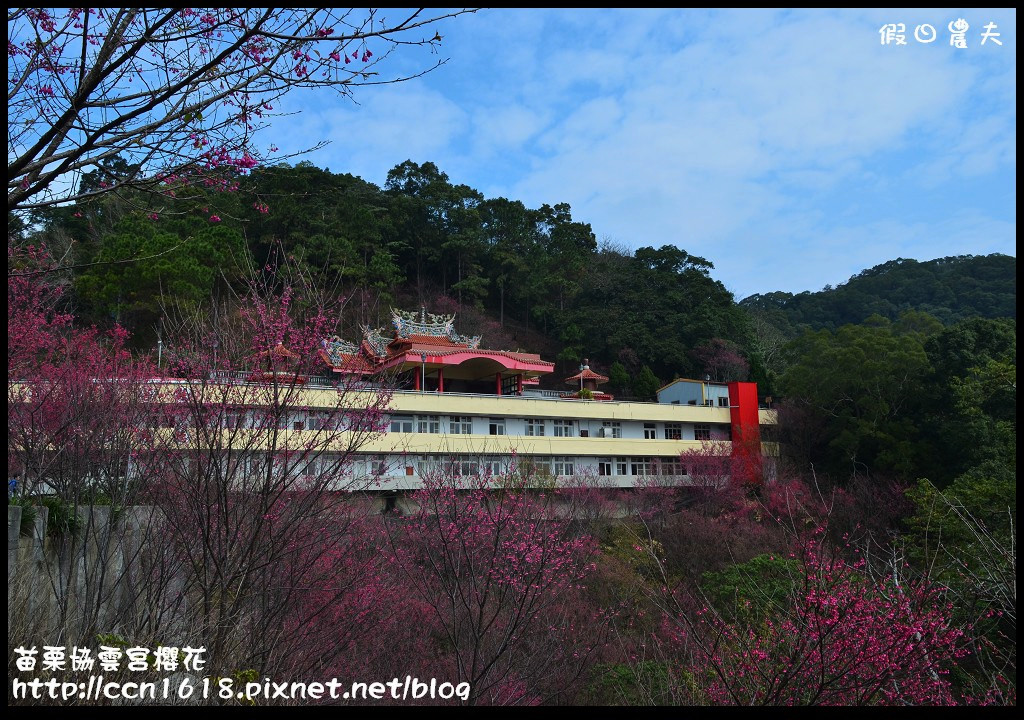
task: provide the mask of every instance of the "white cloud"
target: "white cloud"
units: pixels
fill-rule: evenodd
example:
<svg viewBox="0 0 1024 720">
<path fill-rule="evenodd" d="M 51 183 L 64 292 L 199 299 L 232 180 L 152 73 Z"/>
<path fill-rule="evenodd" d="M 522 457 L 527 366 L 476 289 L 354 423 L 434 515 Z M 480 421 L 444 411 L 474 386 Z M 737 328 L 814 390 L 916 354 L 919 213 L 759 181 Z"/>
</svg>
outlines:
<svg viewBox="0 0 1024 720">
<path fill-rule="evenodd" d="M 569 201 L 577 218 L 591 223 L 596 233 L 633 246 L 677 243 L 716 262 L 716 276 L 745 294 L 779 288 L 817 288 L 899 255 L 920 258 L 932 252 L 964 253 L 979 242 L 951 218 L 971 218 L 998 239 L 983 246 L 1007 252 L 1015 219 L 1015 13 L 970 10 L 972 28 L 994 18 L 1003 33 L 1005 54 L 976 47 L 960 52 L 942 44 L 881 47 L 877 30 L 884 22 L 939 23 L 954 10 L 790 11 L 491 10 L 450 24 L 445 39 L 451 62 L 422 82 L 364 90 L 358 107 L 317 108 L 287 133 L 295 139 L 332 137 L 332 148 L 312 160 L 380 183 L 389 168 L 406 159 L 435 162 L 456 181 L 536 206 Z"/>
</svg>

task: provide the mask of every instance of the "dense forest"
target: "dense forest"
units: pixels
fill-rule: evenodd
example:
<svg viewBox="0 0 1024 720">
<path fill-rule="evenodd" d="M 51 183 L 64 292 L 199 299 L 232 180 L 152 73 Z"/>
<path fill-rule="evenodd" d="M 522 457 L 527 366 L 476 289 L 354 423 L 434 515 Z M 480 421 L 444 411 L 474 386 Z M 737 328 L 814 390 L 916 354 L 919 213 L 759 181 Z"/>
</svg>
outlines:
<svg viewBox="0 0 1024 720">
<path fill-rule="evenodd" d="M 1015 566 L 1015 258 L 1000 255 L 955 257 L 925 262 L 900 259 L 864 271 L 841 286 L 810 294 L 767 293 L 737 301 L 713 275 L 713 263 L 674 245 L 629 249 L 597 241 L 594 229 L 562 202 L 535 208 L 453 183 L 435 164 L 406 162 L 392 169 L 383 187 L 304 163 L 261 168 L 228 193 L 189 186 L 153 194 L 106 194 L 100 199 L 9 218 L 9 306 L 20 302 L 11 285 L 31 281 L 38 256 L 23 248 L 45 245 L 55 309 L 72 314 L 80 336 L 94 342 L 91 329 L 127 328 L 117 339 L 140 358 L 167 338 L 169 318 L 245 315 L 251 278 L 302 274 L 323 294 L 342 300 L 341 332 L 354 339 L 361 325 L 381 326 L 391 306 L 460 313 L 460 331 L 484 334 L 484 345 L 535 351 L 558 363 L 552 382 L 572 373 L 584 357 L 606 374 L 617 397 L 651 400 L 660 385 L 678 376 L 757 381 L 763 400 L 778 409 L 779 466 L 776 484 L 757 490 L 665 503 L 664 489 L 618 502 L 643 504 L 635 522 L 610 523 L 606 500 L 582 492 L 581 508 L 603 519 L 556 549 L 570 561 L 573 582 L 551 581 L 561 600 L 572 598 L 577 616 L 546 604 L 544 622 L 593 624 L 613 637 L 556 637 L 564 667 L 548 678 L 549 664 L 530 666 L 531 648 L 523 647 L 512 679 L 479 701 L 499 701 L 518 681 L 536 701 L 579 702 L 1015 702 L 1015 594 L 1006 594 Z M 902 581 L 906 588 L 942 587 L 974 652 L 965 660 L 956 637 L 935 632 L 923 657 L 962 662 L 942 691 L 911 684 L 862 698 L 853 691 L 807 699 L 799 672 L 782 676 L 800 680 L 768 696 L 744 678 L 768 647 L 786 647 L 797 665 L 806 647 L 784 645 L 802 623 L 817 622 L 821 591 L 850 604 L 852 624 L 890 623 L 904 612 Z M 826 559 L 826 539 L 831 552 L 887 552 L 897 595 L 865 601 L 863 561 Z M 673 627 L 668 618 L 694 618 L 696 595 L 716 608 L 718 638 L 740 653 L 715 655 L 697 644 L 699 620 Z M 426 649 L 392 616 L 380 620 L 401 651 L 424 662 L 459 645 L 452 637 Z M 436 589 L 392 538 L 393 570 Z M 438 530 L 423 519 L 405 529 L 418 552 L 429 552 Z M 429 612 L 378 578 L 377 592 L 418 618 Z M 131 171 L 115 162 L 83 179 L 84 189 Z M 792 577 L 836 579 L 827 589 L 804 586 L 795 596 Z M 9 309 L 9 326 L 33 338 L 32 322 Z M 14 368 L 9 350 L 9 374 L 39 367 L 30 351 Z M 458 512 L 491 513 L 488 499 L 475 498 Z M 677 672 L 682 658 L 704 657 L 702 670 Z M 821 533 L 794 550 L 793 536 L 810 527 Z M 671 580 L 698 595 L 658 594 Z M 933 610 L 941 604 L 922 595 L 913 600 Z M 423 497 L 450 510 L 453 498 Z M 850 647 L 828 646 L 841 659 Z M 519 514 L 506 527 L 519 534 Z M 484 547 L 498 547 L 487 538 L 473 536 Z"/>
</svg>

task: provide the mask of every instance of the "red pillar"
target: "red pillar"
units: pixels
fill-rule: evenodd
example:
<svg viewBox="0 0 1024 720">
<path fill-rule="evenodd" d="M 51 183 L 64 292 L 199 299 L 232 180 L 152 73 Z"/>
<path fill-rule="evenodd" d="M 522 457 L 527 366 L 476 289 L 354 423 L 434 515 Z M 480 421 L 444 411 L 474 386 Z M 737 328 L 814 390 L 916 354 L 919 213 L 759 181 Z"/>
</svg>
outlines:
<svg viewBox="0 0 1024 720">
<path fill-rule="evenodd" d="M 733 382 L 728 384 L 730 407 L 732 438 L 732 455 L 739 480 L 745 484 L 757 485 L 761 483 L 761 450 L 758 399 L 756 383 L 746 382 Z"/>
<path fill-rule="evenodd" d="M 496 394 L 501 397 L 502 394 L 502 377 L 500 371 L 496 375 Z"/>
<path fill-rule="evenodd" d="M 523 391 L 524 379 L 524 375 L 519 373 L 518 378 L 518 395 L 522 395 Z"/>
<path fill-rule="evenodd" d="M 443 394 L 444 388 L 443 367 L 438 368 L 438 392 Z"/>
<path fill-rule="evenodd" d="M 420 391 L 422 386 L 421 381 L 422 368 L 417 368 L 414 373 L 414 388 L 416 392 Z"/>
</svg>

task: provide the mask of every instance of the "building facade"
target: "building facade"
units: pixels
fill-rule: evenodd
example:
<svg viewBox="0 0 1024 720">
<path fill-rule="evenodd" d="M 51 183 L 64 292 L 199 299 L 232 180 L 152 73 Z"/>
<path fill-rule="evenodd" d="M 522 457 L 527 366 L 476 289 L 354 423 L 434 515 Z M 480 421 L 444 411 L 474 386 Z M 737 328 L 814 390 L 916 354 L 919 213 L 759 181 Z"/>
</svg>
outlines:
<svg viewBox="0 0 1024 720">
<path fill-rule="evenodd" d="M 513 472 L 529 475 L 534 481 L 556 483 L 579 477 L 605 487 L 629 487 L 660 482 L 685 483 L 689 475 L 680 454 L 688 450 L 715 451 L 734 458 L 742 457 L 749 472 L 757 472 L 765 449 L 760 440 L 760 425 L 774 423 L 774 412 L 759 408 L 755 383 L 677 380 L 658 391 L 658 402 L 622 402 L 597 388 L 608 379 L 583 366 L 580 373 L 564 380 L 574 390 L 565 392 L 536 389 L 538 378 L 552 371 L 554 366 L 532 353 L 480 349 L 480 338 L 459 336 L 454 330 L 454 317 L 393 311 L 391 334 L 365 327 L 359 344 L 333 338 L 324 341 L 321 356 L 329 371 L 341 380 L 371 383 L 384 374 L 398 389 L 392 392 L 383 433 L 363 443 L 355 457 L 354 475 L 375 476 L 380 490 L 413 490 L 430 474 L 505 476 Z M 305 421 L 296 416 L 295 428 Z"/>
</svg>

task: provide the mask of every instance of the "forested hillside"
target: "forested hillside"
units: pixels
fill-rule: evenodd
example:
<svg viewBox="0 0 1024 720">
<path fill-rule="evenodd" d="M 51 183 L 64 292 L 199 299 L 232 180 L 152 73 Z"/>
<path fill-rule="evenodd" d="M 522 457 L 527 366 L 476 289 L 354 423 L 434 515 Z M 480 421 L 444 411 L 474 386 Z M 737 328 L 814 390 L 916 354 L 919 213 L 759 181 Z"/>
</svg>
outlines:
<svg viewBox="0 0 1024 720">
<path fill-rule="evenodd" d="M 193 187 L 155 196 L 123 197 L 37 212 L 31 229 L 12 221 L 12 231 L 48 245 L 75 268 L 69 300 L 79 320 L 103 326 L 115 321 L 131 330 L 138 348 L 154 346 L 161 316 L 168 312 L 185 313 L 208 302 L 225 302 L 250 270 L 285 258 L 310 272 L 322 288 L 348 298 L 342 323 L 346 336 L 357 337 L 360 326 L 384 324 L 390 305 L 460 313 L 464 331 L 485 333 L 485 341 L 539 352 L 558 363 L 558 375 L 571 374 L 584 356 L 612 377 L 611 389 L 620 395 L 650 398 L 659 384 L 680 376 L 710 376 L 716 380 L 754 378 L 765 395 L 777 396 L 789 389 L 777 384 L 794 357 L 787 345 L 807 329 L 831 331 L 876 315 L 895 323 L 907 310 L 923 313 L 946 326 L 971 317 L 1015 318 L 1015 258 L 1000 255 L 955 257 L 923 262 L 899 259 L 862 272 L 840 287 L 796 294 L 776 292 L 752 296 L 739 303 L 713 275 L 714 264 L 677 246 L 629 248 L 597 243 L 594 229 L 557 198 L 535 210 L 512 198 L 487 198 L 471 187 L 455 184 L 434 164 L 408 161 L 393 168 L 383 189 L 349 174 L 339 174 L 304 163 L 263 168 L 232 193 Z M 82 180 L 84 189 L 110 183 L 131 169 L 116 160 Z"/>
<path fill-rule="evenodd" d="M 986 256 L 965 255 L 922 262 L 899 258 L 860 272 L 838 287 L 825 287 L 822 291 L 798 293 L 774 292 L 751 295 L 740 302 L 742 307 L 764 311 L 782 311 L 777 317 L 791 328 L 834 329 L 846 324 L 861 322 L 874 313 L 894 321 L 904 312 L 911 310 L 927 313 L 947 325 L 971 317 L 999 318 L 1016 316 L 1016 258 L 1004 255 L 994 254 Z"/>
<path fill-rule="evenodd" d="M 161 195 L 158 208 L 140 212 L 129 202 L 113 200 L 47 211 L 36 216 L 42 230 L 35 235 L 77 265 L 72 300 L 82 321 L 103 324 L 115 320 L 128 327 L 141 345 L 154 345 L 158 318 L 169 308 L 187 309 L 215 298 L 224 299 L 251 263 L 258 268 L 285 254 L 317 277 L 321 285 L 349 298 L 343 326 L 350 337 L 357 337 L 359 324 L 382 324 L 391 305 L 461 311 L 468 332 L 496 323 L 503 334 L 489 342 L 507 340 L 561 362 L 558 369 L 573 372 L 584 356 L 606 369 L 616 362 L 617 391 L 651 397 L 659 381 L 704 372 L 702 356 L 753 347 L 747 317 L 721 283 L 712 277 L 713 264 L 676 246 L 627 248 L 598 245 L 592 226 L 574 217 L 568 204 L 555 202 L 533 209 L 514 199 L 484 197 L 476 189 L 454 184 L 434 164 L 406 162 L 392 169 L 383 189 L 350 175 L 332 173 L 304 163 L 255 171 L 250 185 L 235 192 L 177 200 Z M 647 379 L 635 389 L 624 377 Z M 109 173 L 127 171 L 112 163 Z M 106 182 L 92 176 L 86 182 Z"/>
<path fill-rule="evenodd" d="M 999 256 L 892 261 L 818 293 L 769 293 L 738 302 L 713 275 L 713 264 L 674 245 L 629 249 L 597 244 L 594 229 L 562 202 L 536 208 L 454 184 L 432 163 L 404 163 L 390 171 L 385 188 L 306 164 L 262 169 L 229 193 L 177 184 L 156 195 L 108 194 L 100 200 L 9 218 L 9 376 L 73 389 L 66 409 L 42 397 L 38 411 L 9 387 L 9 464 L 13 477 L 28 478 L 27 448 L 79 447 L 67 439 L 154 423 L 113 413 L 92 395 L 106 387 L 94 378 L 171 373 L 154 348 L 188 358 L 174 332 L 270 319 L 308 337 L 301 303 L 343 299 L 341 330 L 353 339 L 362 325 L 382 325 L 391 306 L 459 313 L 459 330 L 484 335 L 487 346 L 537 351 L 559 363 L 549 382 L 556 387 L 584 356 L 608 376 L 616 397 L 652 399 L 659 385 L 679 375 L 757 381 L 763 401 L 778 409 L 778 426 L 764 428 L 781 447 L 774 473 L 750 489 L 725 482 L 702 495 L 659 486 L 615 497 L 578 478 L 561 495 L 586 524 L 547 521 L 571 540 L 494 559 L 503 574 L 523 556 L 567 558 L 542 571 L 560 579 L 568 568 L 586 582 L 552 588 L 553 608 L 579 609 L 579 617 L 544 616 L 537 637 L 556 643 L 538 654 L 533 639 L 514 644 L 516 683 L 534 696 L 580 702 L 746 703 L 913 702 L 1015 703 L 1016 332 L 1014 258 Z M 324 601 L 336 621 L 300 625 L 319 649 L 343 619 L 391 608 L 373 623 L 400 652 L 379 657 L 339 646 L 339 662 L 392 670 L 391 657 L 430 659 L 465 648 L 443 637 L 443 612 L 428 641 L 407 631 L 407 618 L 427 611 L 391 589 L 411 582 L 429 602 L 442 597 L 434 576 L 409 563 L 406 548 L 494 548 L 547 511 L 510 492 L 509 526 L 477 522 L 472 512 L 493 507 L 486 493 L 449 501 L 472 520 L 466 532 L 488 531 L 469 544 L 441 542 L 425 518 L 448 514 L 447 501 L 423 491 L 416 501 L 439 508 L 408 527 L 404 542 L 342 524 L 366 542 L 366 558 L 391 558 L 352 589 Z M 340 550 L 310 583 L 329 583 L 353 573 L 348 535 L 339 534 Z M 62 504 L 100 504 L 73 462 Z M 904 647 L 895 663 L 846 642 L 869 627 L 872 647 Z M 223 346 L 201 340 L 196 355 L 231 370 Z M 251 295 L 254 280 L 282 309 L 278 318 Z M 251 518 L 277 518 L 277 495 L 269 493 Z M 129 169 L 115 163 L 83 180 L 98 185 Z M 289 614 L 316 619 L 324 608 L 318 599 L 311 608 L 286 602 Z M 829 602 L 844 609 L 830 641 L 815 634 L 820 624 L 837 622 Z M 862 581 L 865 571 L 900 590 L 878 594 Z M 82 450 L 83 468 L 114 444 L 105 441 Z M 150 503 L 155 495 L 110 495 L 110 504 Z M 697 449 L 681 456 L 691 469 L 716 456 Z M 593 636 L 539 632 L 572 625 L 594 629 Z M 39 498 L 11 495 L 11 502 L 32 508 Z M 223 651 L 218 662 L 230 673 L 235 653 Z M 555 657 L 564 673 L 531 662 Z M 197 486 L 181 464 L 182 492 Z M 755 678 L 767 657 L 774 668 L 763 681 Z M 185 534 L 175 544 L 189 553 L 196 544 Z M 315 516 L 295 508 L 296 528 Z M 264 583 L 248 592 L 264 606 Z M 938 676 L 952 666 L 958 674 L 948 683 Z M 290 295 L 301 284 L 316 298 Z M 250 656 L 276 656 L 259 645 Z M 690 646 L 688 636 L 714 640 Z M 217 482 L 233 483 L 226 468 Z"/>
</svg>

